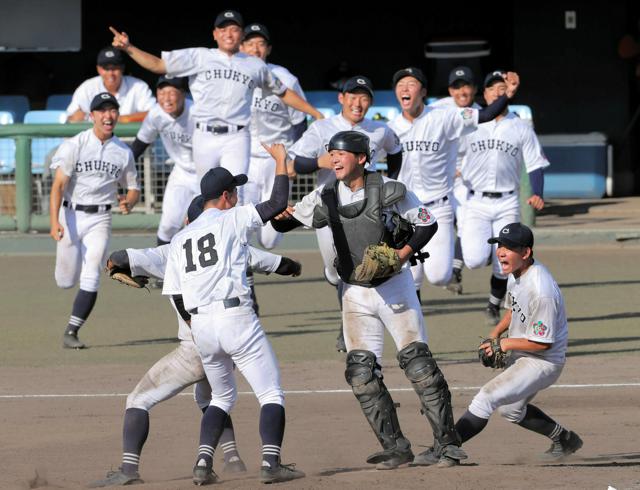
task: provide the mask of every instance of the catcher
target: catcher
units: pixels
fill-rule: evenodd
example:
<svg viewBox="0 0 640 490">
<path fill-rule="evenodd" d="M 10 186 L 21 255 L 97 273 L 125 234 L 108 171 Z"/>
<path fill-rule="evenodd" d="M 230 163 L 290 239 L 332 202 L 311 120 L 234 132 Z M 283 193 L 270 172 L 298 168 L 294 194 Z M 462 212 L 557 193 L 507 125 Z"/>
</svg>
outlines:
<svg viewBox="0 0 640 490">
<path fill-rule="evenodd" d="M 330 140 L 328 148 L 337 181 L 319 187 L 271 222 L 276 230 L 285 232 L 302 225 L 318 228 L 329 226 L 332 232 L 337 256 L 336 270 L 345 284 L 342 291 L 344 336 L 347 349 L 345 377 L 382 448 L 366 460 L 381 470 L 392 469 L 415 460 L 410 443 L 401 431 L 395 406 L 383 380 L 381 363 L 385 330 L 389 331 L 396 344 L 398 361 L 419 397 L 422 410 L 431 425 L 435 439 L 434 448 L 442 467 L 467 456 L 459 447 L 461 443 L 454 428 L 450 393 L 444 377 L 429 350 L 424 320 L 407 263 L 416 251 L 420 251 L 435 234 L 438 226 L 434 217 L 404 185 L 364 169 L 370 157 L 369 138 L 358 131 L 344 131 L 336 134 Z"/>
<path fill-rule="evenodd" d="M 464 443 L 483 430 L 493 412 L 497 409 L 506 420 L 550 438 L 552 443 L 545 456 L 556 459 L 575 453 L 583 444 L 581 438 L 575 433 L 564 428 L 535 406 L 530 403 L 537 393 L 553 384 L 559 377 L 564 367 L 568 336 L 568 327 L 563 297 L 557 284 L 546 267 L 533 259 L 533 234 L 528 227 L 519 223 L 510 223 L 501 230 L 498 237 L 490 238 L 487 242 L 498 244 L 497 257 L 504 273 L 509 275 L 507 287 L 506 314 L 492 330 L 488 339 L 482 342 L 479 349 L 479 356 L 483 365 L 505 370 L 482 387 L 469 406 L 468 411 L 456 422 L 456 429 Z M 500 337 L 508 328 L 508 337 Z M 431 459 L 435 460 L 437 455 L 431 454 Z"/>
</svg>

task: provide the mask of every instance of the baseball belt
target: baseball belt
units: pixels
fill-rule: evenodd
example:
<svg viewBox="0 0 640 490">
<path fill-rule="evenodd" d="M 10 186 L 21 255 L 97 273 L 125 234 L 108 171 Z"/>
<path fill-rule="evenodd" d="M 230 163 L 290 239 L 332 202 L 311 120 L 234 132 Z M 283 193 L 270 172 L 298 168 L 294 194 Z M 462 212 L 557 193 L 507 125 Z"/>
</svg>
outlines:
<svg viewBox="0 0 640 490">
<path fill-rule="evenodd" d="M 239 125 L 239 126 L 232 125 L 224 126 L 217 126 L 209 125 L 202 123 L 196 123 L 196 128 L 202 131 L 210 132 L 216 135 L 226 134 L 231 133 L 238 132 L 246 126 Z"/>
<path fill-rule="evenodd" d="M 240 298 L 238 297 L 232 297 L 234 298 L 230 298 L 222 300 L 223 305 L 225 309 L 229 309 L 231 308 L 238 307 L 240 304 Z M 189 315 L 193 315 L 198 314 L 198 307 L 188 310 Z"/>
<path fill-rule="evenodd" d="M 101 205 L 87 205 L 77 204 L 71 203 L 65 200 L 63 202 L 63 206 L 72 209 L 79 211 L 82 211 L 86 213 L 92 213 L 105 212 L 110 210 L 112 206 L 111 204 Z"/>
<path fill-rule="evenodd" d="M 484 197 L 495 198 L 500 198 L 504 196 L 510 195 L 515 193 L 515 190 L 510 191 L 506 192 L 480 192 L 482 193 L 473 190 L 469 190 L 470 195 L 481 194 L 483 198 Z"/>
</svg>

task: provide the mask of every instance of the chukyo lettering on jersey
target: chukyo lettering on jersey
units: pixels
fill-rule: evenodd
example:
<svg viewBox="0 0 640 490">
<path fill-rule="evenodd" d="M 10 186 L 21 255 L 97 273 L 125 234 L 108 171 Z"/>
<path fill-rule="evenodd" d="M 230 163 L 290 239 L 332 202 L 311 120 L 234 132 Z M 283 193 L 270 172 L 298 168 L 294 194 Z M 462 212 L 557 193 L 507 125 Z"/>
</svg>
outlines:
<svg viewBox="0 0 640 490">
<path fill-rule="evenodd" d="M 249 89 L 253 90 L 255 87 L 255 83 L 252 79 L 252 77 L 244 74 L 244 73 L 231 69 L 214 69 L 212 70 L 208 70 L 201 72 L 201 73 L 205 80 L 221 79 L 230 80 L 246 85 Z"/>
<path fill-rule="evenodd" d="M 519 317 L 521 323 L 526 323 L 526 317 L 516 299 L 512 294 L 511 292 L 508 292 L 509 299 L 511 303 L 512 307 L 512 311 L 515 315 Z"/>
<path fill-rule="evenodd" d="M 470 144 L 470 148 L 473 153 L 490 150 L 500 151 L 510 155 L 516 157 L 520 151 L 518 147 L 503 140 L 497 139 L 489 139 L 485 140 L 474 141 Z"/>
<path fill-rule="evenodd" d="M 121 167 L 106 161 L 100 160 L 89 160 L 91 161 L 80 162 L 76 162 L 75 167 L 75 171 L 78 173 L 87 172 L 106 173 L 117 179 L 120 175 L 122 170 Z"/>
<path fill-rule="evenodd" d="M 435 153 L 439 151 L 441 144 L 437 141 L 427 141 L 411 140 L 402 142 L 403 152 L 430 152 Z"/>
<path fill-rule="evenodd" d="M 254 97 L 253 106 L 256 109 L 262 112 L 271 112 L 275 113 L 279 111 L 283 107 L 278 101 L 274 101 L 267 97 L 263 98 L 257 97 Z"/>
<path fill-rule="evenodd" d="M 163 131 L 163 134 L 171 140 L 175 142 L 188 144 L 191 143 L 191 135 L 187 133 L 180 132 L 174 131 Z"/>
</svg>

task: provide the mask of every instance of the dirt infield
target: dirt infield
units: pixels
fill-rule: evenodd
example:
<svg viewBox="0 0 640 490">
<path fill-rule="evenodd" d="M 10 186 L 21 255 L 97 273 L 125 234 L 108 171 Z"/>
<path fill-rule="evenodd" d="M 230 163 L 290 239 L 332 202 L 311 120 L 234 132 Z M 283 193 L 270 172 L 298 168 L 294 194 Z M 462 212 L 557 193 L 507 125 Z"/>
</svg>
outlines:
<svg viewBox="0 0 640 490">
<path fill-rule="evenodd" d="M 586 442 L 582 450 L 566 461 L 550 463 L 539 458 L 549 445 L 546 439 L 494 417 L 484 432 L 464 446 L 471 457 L 460 468 L 406 468 L 385 472 L 373 470 L 364 460 L 378 446 L 343 378 L 343 356 L 332 349 L 339 318 L 334 292 L 323 282 L 318 254 L 308 252 L 287 254 L 302 259 L 305 269 L 300 281 L 261 276 L 258 292 L 264 325 L 280 359 L 287 398 L 287 425 L 283 453 L 284 462 L 295 462 L 309 477 L 282 485 L 288 488 L 382 488 L 594 488 L 640 488 L 639 371 L 640 266 L 636 263 L 640 247 L 615 245 L 586 248 L 547 247 L 536 251 L 537 257 L 552 270 L 563 290 L 570 319 L 569 361 L 557 386 L 540 393 L 536 403 L 563 424 L 578 432 Z M 58 290 L 52 280 L 53 256 L 9 257 L 0 257 L 3 337 L 0 356 L 0 488 L 81 488 L 119 465 L 124 397 L 153 362 L 175 347 L 176 321 L 170 306 L 154 289 L 150 293 L 131 290 L 105 280 L 94 312 L 81 336 L 92 348 L 77 352 L 60 349 L 61 333 L 68 316 L 74 292 Z M 482 314 L 490 270 L 486 270 L 464 272 L 465 295 L 456 298 L 440 288 L 423 287 L 423 308 L 429 331 L 430 343 L 452 388 L 455 417 L 461 415 L 477 390 L 494 373 L 479 366 L 473 352 L 480 336 L 487 333 Z M 199 413 L 188 393 L 152 409 L 150 436 L 142 455 L 141 476 L 148 483 L 138 488 L 161 489 L 193 489 L 190 477 L 199 433 Z M 249 468 L 249 474 L 239 478 L 224 477 L 218 488 L 258 488 L 259 440 L 257 430 L 258 406 L 252 394 L 241 394 L 234 413 L 239 449 Z M 384 360 L 385 378 L 398 404 L 402 427 L 418 453 L 431 439 L 427 423 L 418 411 L 418 402 L 395 362 L 393 346 L 388 339 Z M 249 391 L 242 379 L 240 391 Z"/>
</svg>

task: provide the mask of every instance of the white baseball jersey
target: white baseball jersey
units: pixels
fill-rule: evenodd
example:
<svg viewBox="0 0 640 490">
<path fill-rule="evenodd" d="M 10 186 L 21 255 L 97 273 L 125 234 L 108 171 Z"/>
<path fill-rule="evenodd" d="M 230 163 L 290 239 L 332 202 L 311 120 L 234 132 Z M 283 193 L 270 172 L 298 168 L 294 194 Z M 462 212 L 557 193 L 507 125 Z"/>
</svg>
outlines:
<svg viewBox="0 0 640 490">
<path fill-rule="evenodd" d="M 467 186 L 477 192 L 510 192 L 519 189 L 522 164 L 526 164 L 527 173 L 549 166 L 549 162 L 544 155 L 538 139 L 530 125 L 513 113 L 509 113 L 506 117 L 488 122 L 479 125 L 477 131 L 466 137 L 462 142 L 465 154 L 462 170 L 463 178 Z"/>
<path fill-rule="evenodd" d="M 281 143 L 288 149 L 294 142 L 293 127 L 305 120 L 306 114 L 287 106 L 277 95 L 269 94 L 263 97 L 263 91 L 259 87 L 254 90 L 253 97 L 251 128 L 251 150 L 252 156 L 269 156 L 267 151 L 262 147 L 261 142 L 270 144 Z M 288 88 L 294 91 L 304 99 L 306 98 L 297 78 L 284 67 L 272 64 L 266 65 L 278 79 Z"/>
<path fill-rule="evenodd" d="M 524 338 L 536 342 L 553 344 L 548 350 L 535 352 L 523 351 L 514 351 L 514 355 L 518 357 L 531 357 L 540 358 L 558 364 L 564 363 L 568 340 L 568 325 L 563 297 L 558 285 L 546 267 L 542 264 L 536 261 L 528 270 L 517 279 L 510 273 L 508 280 L 505 307 L 512 310 L 512 317 L 509 329 L 509 338 Z"/>
<path fill-rule="evenodd" d="M 210 304 L 212 302 L 251 294 L 246 278 L 246 270 L 248 262 L 248 240 L 250 231 L 264 224 L 254 205 L 249 204 L 222 211 L 214 208 L 206 209 L 197 220 L 190 224 L 173 237 L 165 278 L 163 290 L 164 295 L 182 294 L 186 310 Z"/>
<path fill-rule="evenodd" d="M 120 105 L 119 109 L 120 115 L 128 115 L 139 112 L 146 112 L 150 110 L 156 102 L 147 84 L 143 80 L 130 76 L 123 76 L 118 92 L 114 95 Z M 75 90 L 70 104 L 66 110 L 67 115 L 71 115 L 78 110 L 82 110 L 87 115 L 85 119 L 89 120 L 90 106 L 91 102 L 96 95 L 103 92 L 108 92 L 100 76 L 96 76 L 85 81 Z"/>
<path fill-rule="evenodd" d="M 195 165 L 193 161 L 192 146 L 192 136 L 195 125 L 190 113 L 193 103 L 190 99 L 185 99 L 184 109 L 181 115 L 175 118 L 165 112 L 158 104 L 154 105 L 145 118 L 140 129 L 136 135 L 139 140 L 147 144 L 153 143 L 159 135 L 169 156 L 178 168 L 195 175 Z"/>
<path fill-rule="evenodd" d="M 398 180 L 404 183 L 424 202 L 430 202 L 447 196 L 452 192 L 458 151 L 458 139 L 465 135 L 474 131 L 478 126 L 478 110 L 471 108 L 436 108 L 426 107 L 420 117 L 411 123 L 400 114 L 389 124 L 393 129 L 402 134 L 403 161 Z"/>
<path fill-rule="evenodd" d="M 137 249 L 128 248 L 126 251 L 128 256 L 132 276 L 152 276 L 160 279 L 164 279 L 170 250 L 170 244 L 166 244 L 155 248 Z M 276 255 L 250 246 L 248 247 L 249 257 L 249 263 L 253 271 L 268 274 L 276 271 L 280 264 L 282 259 L 281 255 Z M 179 315 L 179 329 L 178 336 L 180 340 L 191 340 L 191 332 L 189 327 Z"/>
<path fill-rule="evenodd" d="M 429 103 L 429 107 L 434 108 L 459 108 L 452 97 L 446 97 L 437 100 L 430 104 Z M 458 145 L 458 152 L 456 162 L 456 169 L 460 170 L 462 165 L 462 161 L 464 154 L 464 145 Z M 474 102 L 470 107 L 479 110 L 483 108 L 480 105 Z"/>
<path fill-rule="evenodd" d="M 166 65 L 167 75 L 175 77 L 189 76 L 189 87 L 194 100 L 192 112 L 196 122 L 228 124 L 242 126 L 249 125 L 251 118 L 251 107 L 254 88 L 263 88 L 266 94 L 282 95 L 287 89 L 261 59 L 241 53 L 228 56 L 217 49 L 199 48 L 188 48 L 174 51 L 162 51 L 162 58 Z"/>
<path fill-rule="evenodd" d="M 64 191 L 64 199 L 75 204 L 92 205 L 101 205 L 115 203 L 117 196 L 117 183 L 127 189 L 138 189 L 137 176 L 133 155 L 129 147 L 114 136 L 103 144 L 95 134 L 92 127 L 63 142 L 56 152 L 52 160 L 51 168 L 55 170 L 58 166 L 70 180 Z"/>
<path fill-rule="evenodd" d="M 364 119 L 354 126 L 340 114 L 314 122 L 301 137 L 289 150 L 289 156 L 293 159 L 297 156 L 312 158 L 318 158 L 327 152 L 329 142 L 336 133 L 349 130 L 358 131 L 368 136 L 370 140 L 371 163 L 375 163 L 388 154 L 395 154 L 402 151 L 400 141 L 392 129 L 383 122 Z M 333 180 L 335 175 L 332 169 L 319 169 L 317 175 L 317 183 L 321 185 Z"/>
</svg>

